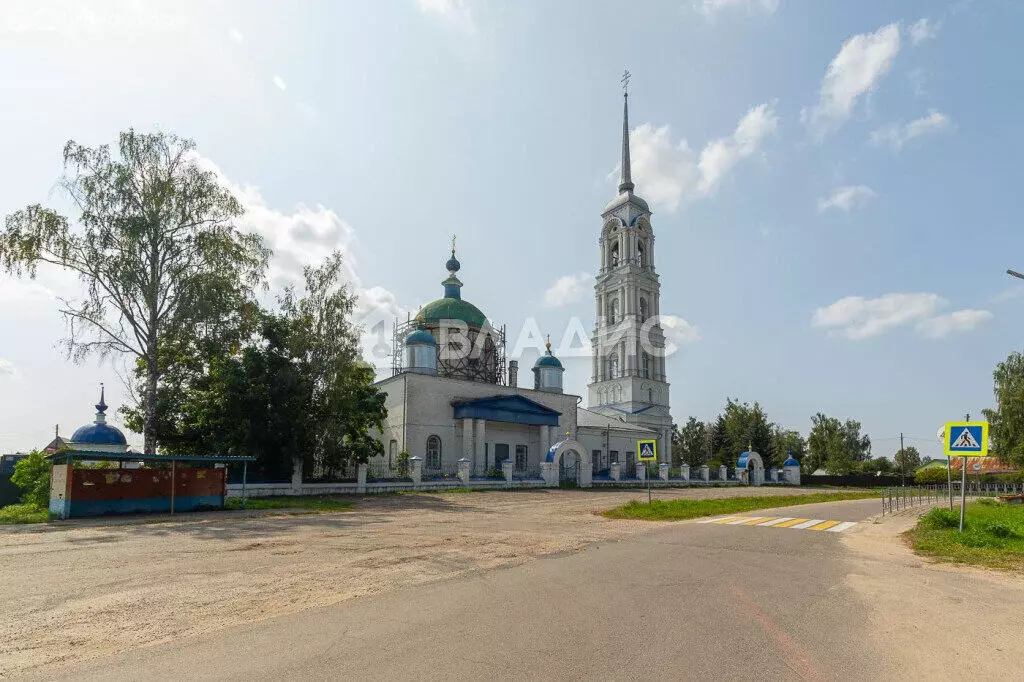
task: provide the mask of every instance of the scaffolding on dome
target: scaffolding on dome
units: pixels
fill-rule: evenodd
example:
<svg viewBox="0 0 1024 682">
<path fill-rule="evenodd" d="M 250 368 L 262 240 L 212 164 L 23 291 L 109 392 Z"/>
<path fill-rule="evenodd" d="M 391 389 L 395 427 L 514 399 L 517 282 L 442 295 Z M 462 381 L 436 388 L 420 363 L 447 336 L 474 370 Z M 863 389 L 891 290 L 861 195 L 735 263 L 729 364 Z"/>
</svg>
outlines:
<svg viewBox="0 0 1024 682">
<path fill-rule="evenodd" d="M 507 386 L 506 334 L 505 324 L 498 328 L 488 325 L 480 329 L 469 328 L 466 334 L 470 342 L 470 353 L 448 352 L 438 344 L 437 376 L 481 382 Z M 404 339 L 422 324 L 409 314 L 405 322 L 394 321 L 391 358 L 392 362 L 392 377 L 404 372 Z M 437 340 L 439 336 L 437 323 L 427 323 L 422 326 L 432 333 Z M 485 335 L 483 342 L 479 341 L 480 335 Z"/>
</svg>

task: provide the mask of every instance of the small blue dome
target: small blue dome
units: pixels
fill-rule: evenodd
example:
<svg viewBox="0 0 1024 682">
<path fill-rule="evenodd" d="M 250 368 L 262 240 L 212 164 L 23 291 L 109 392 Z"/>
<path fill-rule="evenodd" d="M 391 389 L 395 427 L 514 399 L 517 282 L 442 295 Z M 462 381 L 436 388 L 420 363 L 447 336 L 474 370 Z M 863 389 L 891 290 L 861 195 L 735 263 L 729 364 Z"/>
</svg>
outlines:
<svg viewBox="0 0 1024 682">
<path fill-rule="evenodd" d="M 784 461 L 783 465 L 784 467 L 793 466 L 800 466 L 799 462 L 791 456 Z"/>
<path fill-rule="evenodd" d="M 405 340 L 405 345 L 424 344 L 437 346 L 436 342 L 433 336 L 429 332 L 424 329 L 418 329 L 408 335 Z"/>
<path fill-rule="evenodd" d="M 71 444 L 112 445 L 127 445 L 126 439 L 122 432 L 118 429 L 105 423 L 96 423 L 79 427 L 71 437 Z"/>
<path fill-rule="evenodd" d="M 540 356 L 535 363 L 535 367 L 553 367 L 562 368 L 562 364 L 557 358 L 549 354 Z"/>
</svg>

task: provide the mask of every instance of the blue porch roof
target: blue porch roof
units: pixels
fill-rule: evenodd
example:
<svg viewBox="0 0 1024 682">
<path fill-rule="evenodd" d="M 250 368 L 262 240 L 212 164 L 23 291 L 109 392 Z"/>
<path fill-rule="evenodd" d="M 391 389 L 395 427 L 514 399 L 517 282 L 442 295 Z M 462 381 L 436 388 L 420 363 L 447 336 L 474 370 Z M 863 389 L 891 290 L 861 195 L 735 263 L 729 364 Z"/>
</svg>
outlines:
<svg viewBox="0 0 1024 682">
<path fill-rule="evenodd" d="M 500 422 L 533 425 L 557 425 L 561 413 L 537 402 L 518 395 L 499 396 L 453 401 L 453 417 L 457 419 L 469 418 Z"/>
</svg>

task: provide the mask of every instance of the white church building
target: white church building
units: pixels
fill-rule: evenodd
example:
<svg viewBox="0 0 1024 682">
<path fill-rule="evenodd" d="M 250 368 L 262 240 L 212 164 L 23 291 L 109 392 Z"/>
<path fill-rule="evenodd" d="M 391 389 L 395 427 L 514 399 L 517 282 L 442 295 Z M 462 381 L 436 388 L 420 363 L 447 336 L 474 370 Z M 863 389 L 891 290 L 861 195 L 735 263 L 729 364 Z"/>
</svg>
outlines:
<svg viewBox="0 0 1024 682">
<path fill-rule="evenodd" d="M 370 467 L 394 468 L 405 454 L 421 464 L 423 479 L 455 476 L 462 465 L 475 477 L 497 477 L 509 461 L 515 476 L 525 479 L 558 476 L 559 480 L 588 485 L 594 479 L 636 477 L 636 441 L 657 439 L 659 462 L 671 462 L 672 423 L 664 358 L 665 337 L 657 322 L 660 309 L 660 284 L 654 265 L 654 237 L 648 204 L 635 193 L 631 179 L 627 93 L 624 100 L 620 181 L 617 195 L 602 212 L 598 276 L 595 283 L 596 322 L 592 345 L 594 355 L 586 408 L 581 406 L 582 397 L 563 393 L 563 366 L 550 348 L 535 362 L 533 387 L 518 386 L 518 362 L 505 360 L 505 330 L 492 327 L 485 313 L 462 297 L 461 266 L 453 246 L 441 297 L 421 308 L 415 318 L 395 327 L 392 375 L 376 384 L 386 393 L 387 423 L 379 437 L 386 454 Z"/>
</svg>

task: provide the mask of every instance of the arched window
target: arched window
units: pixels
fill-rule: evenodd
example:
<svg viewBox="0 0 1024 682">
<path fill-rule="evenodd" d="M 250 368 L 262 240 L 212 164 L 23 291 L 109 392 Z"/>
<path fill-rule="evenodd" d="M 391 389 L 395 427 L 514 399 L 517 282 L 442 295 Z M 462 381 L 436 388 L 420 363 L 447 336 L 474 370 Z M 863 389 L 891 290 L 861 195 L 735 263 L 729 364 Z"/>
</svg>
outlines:
<svg viewBox="0 0 1024 682">
<path fill-rule="evenodd" d="M 618 266 L 619 260 L 619 249 L 618 242 L 614 243 L 609 251 L 609 267 L 614 267 Z"/>
<path fill-rule="evenodd" d="M 608 324 L 615 324 L 618 318 L 618 301 L 615 297 L 609 302 L 608 317 Z"/>
<path fill-rule="evenodd" d="M 646 353 L 642 353 L 642 376 L 645 378 L 650 378 L 650 356 Z"/>
<path fill-rule="evenodd" d="M 648 401 L 651 405 L 652 404 L 654 403 L 653 394 L 653 389 L 648 388 Z"/>
<path fill-rule="evenodd" d="M 618 356 L 617 352 L 613 352 L 612 354 L 608 356 L 608 378 L 618 378 Z"/>
<path fill-rule="evenodd" d="M 641 321 L 645 321 L 648 316 L 648 306 L 647 299 L 641 296 L 639 303 L 640 315 Z"/>
<path fill-rule="evenodd" d="M 638 242 L 637 253 L 637 261 L 641 268 L 646 266 L 646 250 L 643 241 Z"/>
<path fill-rule="evenodd" d="M 441 439 L 436 435 L 432 435 L 428 437 L 426 444 L 426 468 L 436 470 L 441 468 Z"/>
</svg>

